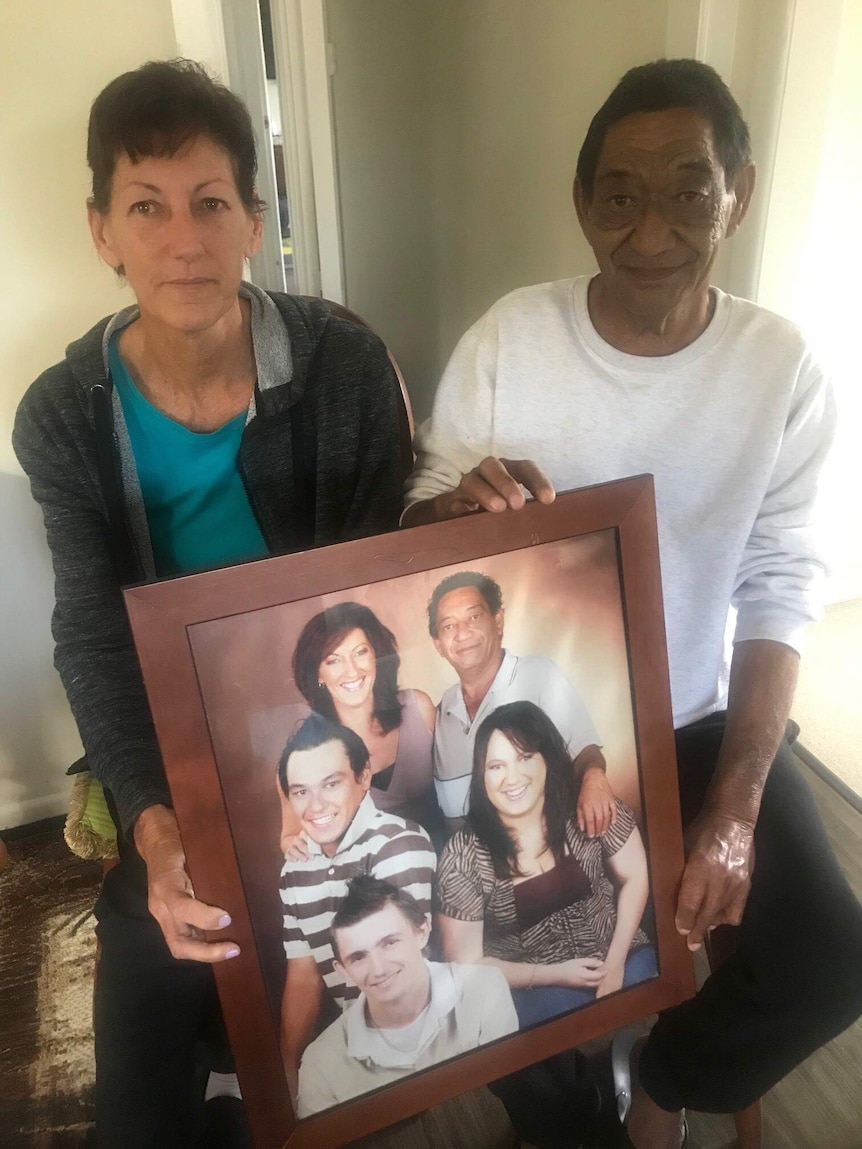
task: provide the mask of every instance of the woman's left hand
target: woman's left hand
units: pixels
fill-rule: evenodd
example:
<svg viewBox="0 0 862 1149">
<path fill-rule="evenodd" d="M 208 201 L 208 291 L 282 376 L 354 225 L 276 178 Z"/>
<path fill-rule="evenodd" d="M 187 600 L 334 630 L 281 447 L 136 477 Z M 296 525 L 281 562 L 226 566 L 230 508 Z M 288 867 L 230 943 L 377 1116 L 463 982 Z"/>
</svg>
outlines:
<svg viewBox="0 0 862 1149">
<path fill-rule="evenodd" d="M 622 988 L 624 978 L 625 966 L 625 962 L 609 963 L 606 959 L 605 966 L 605 975 L 596 992 L 596 999 L 606 996 Z"/>
<path fill-rule="evenodd" d="M 616 819 L 616 799 L 607 779 L 605 771 L 599 767 L 595 766 L 587 769 L 582 778 L 577 806 L 577 819 L 580 830 L 590 837 L 603 835 Z"/>
</svg>

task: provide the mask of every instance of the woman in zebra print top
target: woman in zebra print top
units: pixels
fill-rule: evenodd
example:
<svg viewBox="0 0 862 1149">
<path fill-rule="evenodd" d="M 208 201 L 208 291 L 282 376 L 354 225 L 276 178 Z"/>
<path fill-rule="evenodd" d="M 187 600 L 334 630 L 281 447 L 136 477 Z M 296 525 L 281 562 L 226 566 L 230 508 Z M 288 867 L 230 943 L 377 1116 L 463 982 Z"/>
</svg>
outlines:
<svg viewBox="0 0 862 1149">
<path fill-rule="evenodd" d="M 466 827 L 449 839 L 439 865 L 436 886 L 437 920 L 447 960 L 498 966 L 509 980 L 522 1028 L 646 979 L 656 974 L 655 953 L 640 925 L 648 895 L 648 876 L 644 847 L 632 811 L 618 800 L 615 819 L 604 835 L 590 839 L 578 826 L 576 816 L 577 790 L 566 745 L 552 721 L 534 703 L 523 701 L 500 706 L 483 721 L 476 736 L 469 813 Z"/>
</svg>

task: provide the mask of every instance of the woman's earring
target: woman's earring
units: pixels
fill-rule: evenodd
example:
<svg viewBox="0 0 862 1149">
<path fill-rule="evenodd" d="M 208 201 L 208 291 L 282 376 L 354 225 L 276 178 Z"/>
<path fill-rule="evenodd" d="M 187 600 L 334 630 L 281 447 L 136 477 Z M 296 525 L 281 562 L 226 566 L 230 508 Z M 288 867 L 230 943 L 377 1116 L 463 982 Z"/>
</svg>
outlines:
<svg viewBox="0 0 862 1149">
<path fill-rule="evenodd" d="M 325 689 L 325 686 L 322 680 L 318 680 L 318 688 L 321 689 Z"/>
</svg>

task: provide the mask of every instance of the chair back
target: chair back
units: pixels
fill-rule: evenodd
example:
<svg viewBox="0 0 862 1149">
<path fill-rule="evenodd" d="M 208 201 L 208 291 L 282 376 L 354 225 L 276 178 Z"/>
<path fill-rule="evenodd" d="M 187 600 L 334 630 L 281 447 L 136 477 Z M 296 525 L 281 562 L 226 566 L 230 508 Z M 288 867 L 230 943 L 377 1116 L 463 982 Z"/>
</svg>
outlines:
<svg viewBox="0 0 862 1149">
<path fill-rule="evenodd" d="M 399 386 L 400 399 L 398 408 L 399 422 L 399 442 L 403 475 L 405 482 L 411 471 L 414 460 L 412 444 L 415 427 L 411 403 L 405 379 L 391 351 L 387 348 L 387 353 Z M 359 315 L 345 306 L 325 298 L 323 301 L 334 316 L 358 324 L 372 330 L 371 326 Z M 303 297 L 310 299 L 315 297 Z"/>
</svg>

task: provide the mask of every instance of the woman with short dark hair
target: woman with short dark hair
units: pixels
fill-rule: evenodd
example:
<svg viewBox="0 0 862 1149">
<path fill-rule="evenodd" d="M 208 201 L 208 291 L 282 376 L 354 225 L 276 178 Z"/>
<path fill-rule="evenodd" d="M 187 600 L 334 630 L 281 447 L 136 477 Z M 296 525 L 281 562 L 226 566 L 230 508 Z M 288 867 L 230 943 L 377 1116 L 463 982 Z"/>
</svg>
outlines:
<svg viewBox="0 0 862 1149">
<path fill-rule="evenodd" d="M 503 704 L 483 720 L 475 742 L 469 813 L 466 827 L 451 838 L 443 851 L 436 882 L 437 919 L 447 960 L 493 964 L 502 970 L 510 985 L 522 1028 L 656 975 L 655 953 L 640 925 L 648 897 L 648 872 L 643 844 L 632 811 L 617 799 L 617 817 L 603 835 L 590 838 L 579 829 L 576 816 L 577 790 L 565 741 L 547 715 L 535 704 L 526 701 Z"/>
<path fill-rule="evenodd" d="M 194 62 L 151 62 L 112 81 L 93 103 L 87 140 L 93 192 L 88 204 L 91 234 L 101 258 L 130 284 L 137 302 L 98 324 L 32 385 L 19 406 L 13 444 L 43 512 L 56 575 L 55 658 L 79 727 L 91 772 L 104 786 L 118 825 L 121 861 L 107 876 L 96 909 L 101 950 L 95 997 L 96 1121 L 100 1145 L 125 1149 L 187 1149 L 198 1142 L 201 1111 L 195 1051 L 202 1019 L 218 1005 L 209 964 L 239 954 L 233 941 L 207 942 L 204 931 L 229 928 L 229 915 L 194 899 L 123 601 L 122 584 L 188 572 L 395 529 L 402 503 L 398 419 L 400 397 L 384 346 L 368 329 L 332 316 L 326 302 L 266 293 L 242 280 L 244 261 L 260 248 L 264 208 L 255 191 L 256 155 L 251 119 L 241 101 Z"/>
</svg>

